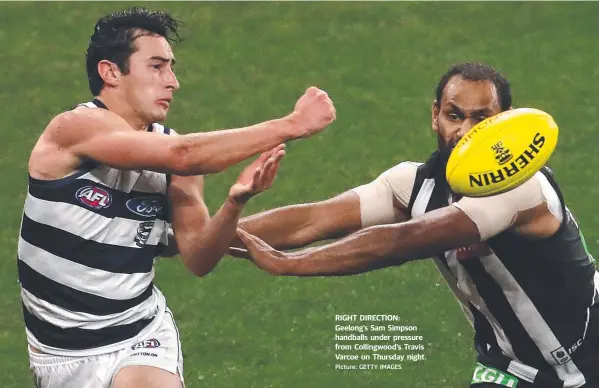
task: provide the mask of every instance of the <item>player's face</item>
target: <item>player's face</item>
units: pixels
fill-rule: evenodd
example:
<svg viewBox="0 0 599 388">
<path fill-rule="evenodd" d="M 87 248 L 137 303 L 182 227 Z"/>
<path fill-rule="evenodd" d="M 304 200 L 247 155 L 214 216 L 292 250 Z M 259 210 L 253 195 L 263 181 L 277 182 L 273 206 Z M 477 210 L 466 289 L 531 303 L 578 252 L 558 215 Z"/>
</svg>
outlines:
<svg viewBox="0 0 599 388">
<path fill-rule="evenodd" d="M 432 125 L 433 130 L 438 133 L 438 144 L 439 150 L 449 153 L 468 130 L 483 120 L 501 112 L 498 96 L 494 84 L 490 81 L 474 81 L 466 80 L 459 76 L 454 76 L 448 82 L 443 92 L 441 102 L 433 104 Z"/>
<path fill-rule="evenodd" d="M 174 94 L 179 88 L 179 84 L 173 69 L 175 59 L 170 45 L 164 37 L 155 35 L 143 35 L 136 38 L 134 42 L 138 50 L 132 54 L 129 60 L 129 74 L 122 76 L 122 84 L 124 93 L 128 102 L 138 117 L 148 123 L 165 121 Z"/>
</svg>

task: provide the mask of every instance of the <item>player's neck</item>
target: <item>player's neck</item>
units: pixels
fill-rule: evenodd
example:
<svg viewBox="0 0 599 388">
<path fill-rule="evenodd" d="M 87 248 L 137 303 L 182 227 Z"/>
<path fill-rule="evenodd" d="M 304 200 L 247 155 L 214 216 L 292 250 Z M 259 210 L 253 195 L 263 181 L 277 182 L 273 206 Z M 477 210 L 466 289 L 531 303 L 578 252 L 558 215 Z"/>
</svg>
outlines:
<svg viewBox="0 0 599 388">
<path fill-rule="evenodd" d="M 147 122 L 138 115 L 130 104 L 126 103 L 120 96 L 112 95 L 108 93 L 99 93 L 101 95 L 94 97 L 99 100 L 111 111 L 117 114 L 125 120 L 134 130 L 146 131 L 150 123 Z"/>
</svg>

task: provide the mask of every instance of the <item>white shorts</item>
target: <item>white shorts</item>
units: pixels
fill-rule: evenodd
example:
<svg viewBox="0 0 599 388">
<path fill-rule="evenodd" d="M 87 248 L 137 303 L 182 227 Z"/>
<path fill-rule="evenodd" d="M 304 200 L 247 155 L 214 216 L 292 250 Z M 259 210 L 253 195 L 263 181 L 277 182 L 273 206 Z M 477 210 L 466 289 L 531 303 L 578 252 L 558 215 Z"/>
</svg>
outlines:
<svg viewBox="0 0 599 388">
<path fill-rule="evenodd" d="M 172 313 L 167 309 L 161 324 L 142 341 L 133 346 L 113 352 L 96 356 L 80 357 L 57 356 L 34 352 L 29 348 L 30 365 L 38 388 L 111 388 L 112 381 L 120 369 L 129 366 L 150 366 L 166 370 L 179 376 L 183 386 L 183 360 L 179 335 Z"/>
</svg>

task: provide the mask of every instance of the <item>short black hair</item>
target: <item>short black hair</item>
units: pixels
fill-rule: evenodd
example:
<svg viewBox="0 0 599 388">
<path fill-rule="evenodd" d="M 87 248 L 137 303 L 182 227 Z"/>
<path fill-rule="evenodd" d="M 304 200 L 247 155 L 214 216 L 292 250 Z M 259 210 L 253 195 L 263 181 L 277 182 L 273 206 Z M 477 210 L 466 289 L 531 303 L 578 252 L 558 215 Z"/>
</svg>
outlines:
<svg viewBox="0 0 599 388">
<path fill-rule="evenodd" d="M 129 9 L 113 13 L 100 18 L 94 28 L 86 54 L 86 67 L 90 91 L 96 97 L 103 88 L 104 83 L 98 72 L 97 65 L 102 60 L 108 60 L 116 64 L 125 75 L 129 73 L 129 58 L 135 51 L 134 40 L 141 35 L 136 33 L 141 30 L 164 37 L 170 42 L 182 42 L 178 31 L 180 23 L 167 13 L 159 11 L 151 11 L 142 7 L 134 7 Z"/>
<path fill-rule="evenodd" d="M 487 65 L 480 63 L 467 62 L 454 65 L 445 73 L 441 77 L 436 89 L 436 103 L 438 107 L 441 102 L 443 92 L 450 79 L 454 76 L 460 76 L 464 79 L 472 81 L 491 81 L 495 86 L 498 96 L 501 110 L 504 111 L 510 108 L 512 104 L 512 99 L 510 85 L 506 78 L 495 69 Z"/>
</svg>

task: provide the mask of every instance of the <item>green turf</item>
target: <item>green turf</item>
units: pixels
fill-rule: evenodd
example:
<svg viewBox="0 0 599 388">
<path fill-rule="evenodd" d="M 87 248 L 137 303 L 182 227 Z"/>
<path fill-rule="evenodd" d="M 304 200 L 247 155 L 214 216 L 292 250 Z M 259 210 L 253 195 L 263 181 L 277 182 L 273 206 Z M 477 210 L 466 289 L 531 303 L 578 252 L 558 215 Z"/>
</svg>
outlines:
<svg viewBox="0 0 599 388">
<path fill-rule="evenodd" d="M 598 3 L 495 2 L 301 3 L 154 3 L 148 5 L 173 12 L 184 19 L 186 41 L 175 48 L 181 87 L 167 123 L 182 133 L 245 125 L 287 113 L 306 86 L 317 85 L 327 90 L 337 105 L 338 119 L 326 132 L 311 139 L 291 144 L 274 188 L 248 205 L 248 213 L 286 204 L 323 199 L 373 179 L 385 169 L 402 160 L 424 160 L 436 144 L 430 129 L 430 106 L 438 77 L 451 63 L 466 60 L 485 61 L 503 70 L 512 83 L 515 104 L 548 110 L 562 128 L 557 151 L 551 161 L 572 210 L 577 214 L 591 250 L 596 252 L 599 239 L 599 215 L 594 208 L 599 189 L 595 179 L 599 87 L 596 49 Z M 467 385 L 474 367 L 471 331 L 438 272 L 429 261 L 354 277 L 296 279 L 270 277 L 244 262 L 227 259 L 206 279 L 194 279 L 177 260 L 158 263 L 157 280 L 178 320 L 186 358 L 185 375 L 188 387 L 299 387 L 370 387 L 459 388 Z M 126 7 L 127 3 L 4 3 L 0 4 L 0 118 L 0 176 L 1 210 L 5 227 L 0 230 L 0 290 L 2 294 L 0 329 L 0 387 L 30 387 L 15 265 L 16 245 L 26 180 L 28 154 L 48 120 L 60 111 L 89 98 L 83 64 L 84 54 L 94 21 L 104 13 Z M 335 371 L 333 344 L 335 314 L 399 314 L 405 322 L 418 326 L 425 339 L 427 360 L 419 363 L 404 362 L 402 371 Z M 221 203 L 239 168 L 207 178 L 206 201 L 213 212 Z"/>
</svg>

